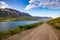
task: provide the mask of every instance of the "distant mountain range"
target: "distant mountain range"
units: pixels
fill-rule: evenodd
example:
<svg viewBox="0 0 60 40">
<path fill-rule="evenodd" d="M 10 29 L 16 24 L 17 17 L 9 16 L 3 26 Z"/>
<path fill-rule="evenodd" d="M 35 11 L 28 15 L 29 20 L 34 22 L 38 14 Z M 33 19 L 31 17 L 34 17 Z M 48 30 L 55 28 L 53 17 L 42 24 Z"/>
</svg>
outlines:
<svg viewBox="0 0 60 40">
<path fill-rule="evenodd" d="M 29 17 L 27 18 L 33 18 L 37 20 L 49 20 L 53 18 L 51 17 L 44 17 L 32 16 L 30 14 L 23 12 L 18 11 L 14 9 L 8 8 L 0 8 L 0 17 L 12 18 L 12 17 L 16 18 L 15 17 L 19 18 L 17 17 L 21 18 L 19 17 L 27 17 L 25 18 Z"/>
</svg>

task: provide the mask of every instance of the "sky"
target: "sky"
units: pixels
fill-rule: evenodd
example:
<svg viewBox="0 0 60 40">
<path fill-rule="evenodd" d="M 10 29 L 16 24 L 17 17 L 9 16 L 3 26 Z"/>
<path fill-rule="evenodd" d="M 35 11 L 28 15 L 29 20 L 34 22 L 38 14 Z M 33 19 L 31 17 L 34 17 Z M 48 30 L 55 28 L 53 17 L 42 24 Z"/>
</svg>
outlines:
<svg viewBox="0 0 60 40">
<path fill-rule="evenodd" d="M 7 8 L 5 7 L 10 8 L 12 8 L 22 12 L 28 13 L 33 16 L 48 17 L 52 17 L 55 18 L 56 17 L 60 17 L 60 0 L 0 0 L 0 8 Z"/>
</svg>

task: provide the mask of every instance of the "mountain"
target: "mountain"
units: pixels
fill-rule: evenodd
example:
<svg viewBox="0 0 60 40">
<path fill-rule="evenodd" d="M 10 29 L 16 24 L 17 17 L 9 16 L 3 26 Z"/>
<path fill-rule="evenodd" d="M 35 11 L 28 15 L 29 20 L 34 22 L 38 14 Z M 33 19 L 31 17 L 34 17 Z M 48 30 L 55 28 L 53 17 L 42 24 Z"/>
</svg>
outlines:
<svg viewBox="0 0 60 40">
<path fill-rule="evenodd" d="M 0 7 L 0 17 L 21 17 L 19 16 L 27 17 L 25 16 L 30 17 L 32 16 L 27 13 L 21 12 L 14 9 L 9 8 L 5 8 L 1 9 Z"/>
<path fill-rule="evenodd" d="M 46 21 L 52 19 L 51 17 L 44 17 L 32 16 L 30 14 L 23 12 L 18 11 L 14 9 L 8 8 L 0 8 L 0 21 L 5 20 L 3 21 L 10 20 L 39 20 Z M 9 20 L 9 18 L 10 18 L 10 19 Z"/>
</svg>

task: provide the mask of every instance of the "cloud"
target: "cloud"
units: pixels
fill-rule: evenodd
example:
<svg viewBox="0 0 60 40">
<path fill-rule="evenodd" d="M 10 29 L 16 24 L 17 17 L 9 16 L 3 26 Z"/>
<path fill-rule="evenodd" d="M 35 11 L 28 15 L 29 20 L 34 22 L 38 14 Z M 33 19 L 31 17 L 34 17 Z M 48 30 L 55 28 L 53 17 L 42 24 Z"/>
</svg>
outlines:
<svg viewBox="0 0 60 40">
<path fill-rule="evenodd" d="M 28 4 L 24 10 L 27 10 L 40 7 L 43 8 L 54 9 L 60 9 L 60 0 L 30 0 L 29 2 L 29 6 Z"/>
<path fill-rule="evenodd" d="M 6 3 L 4 1 L 0 1 L 0 8 L 10 8 L 10 6 Z"/>
<path fill-rule="evenodd" d="M 33 8 L 37 8 L 38 7 L 34 4 L 30 4 L 27 6 L 26 7 L 24 10 L 28 10 Z"/>
</svg>

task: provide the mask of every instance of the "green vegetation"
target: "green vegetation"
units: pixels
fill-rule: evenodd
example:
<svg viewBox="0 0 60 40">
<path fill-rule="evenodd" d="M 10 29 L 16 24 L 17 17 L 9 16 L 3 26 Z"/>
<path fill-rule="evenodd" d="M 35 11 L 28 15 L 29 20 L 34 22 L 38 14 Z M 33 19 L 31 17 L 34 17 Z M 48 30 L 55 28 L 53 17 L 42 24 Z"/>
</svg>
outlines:
<svg viewBox="0 0 60 40">
<path fill-rule="evenodd" d="M 58 18 L 56 18 L 47 22 L 49 24 L 53 26 L 55 26 L 53 27 L 59 30 L 60 30 L 60 17 Z"/>
<path fill-rule="evenodd" d="M 16 28 L 6 31 L 2 32 L 0 32 L 0 39 L 5 38 L 17 33 L 21 32 L 21 31 L 20 27 L 16 27 Z"/>
<path fill-rule="evenodd" d="M 13 18 L 5 17 L 0 17 L 0 22 L 4 22 L 15 21 L 22 21 L 20 20 L 24 21 L 28 20 L 26 21 L 31 20 L 36 20 L 36 18 L 24 17 L 11 17 Z"/>
<path fill-rule="evenodd" d="M 42 24 L 44 22 L 41 22 L 37 23 L 28 25 L 20 26 L 19 26 L 10 30 L 2 32 L 0 32 L 0 39 L 5 38 L 6 38 L 15 34 L 22 32 L 22 31 L 30 29 Z"/>
</svg>

